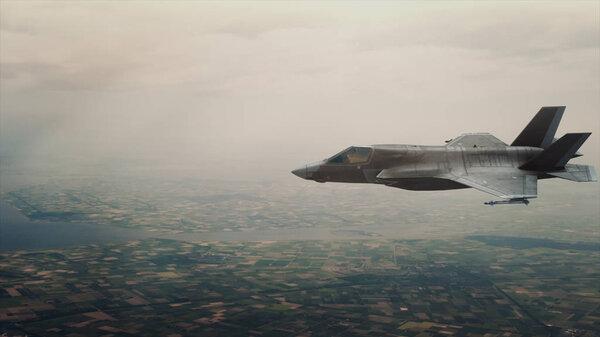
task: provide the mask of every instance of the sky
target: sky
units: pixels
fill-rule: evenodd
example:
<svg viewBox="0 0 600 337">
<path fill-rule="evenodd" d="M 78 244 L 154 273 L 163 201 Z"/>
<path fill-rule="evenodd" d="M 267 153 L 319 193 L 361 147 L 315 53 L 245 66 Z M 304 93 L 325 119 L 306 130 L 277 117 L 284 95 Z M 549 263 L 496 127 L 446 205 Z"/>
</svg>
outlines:
<svg viewBox="0 0 600 337">
<path fill-rule="evenodd" d="M 214 2 L 168 1 L 88 2 L 21 2 L 0 0 L 0 159 L 6 163 L 41 168 L 56 162 L 71 166 L 137 166 L 141 167 L 182 166 L 219 178 L 280 176 L 305 163 L 323 159 L 348 146 L 385 143 L 441 145 L 443 141 L 468 132 L 489 132 L 509 144 L 542 106 L 563 105 L 568 106 L 557 134 L 590 131 L 594 133 L 581 149 L 585 156 L 573 162 L 600 165 L 600 1 L 517 2 Z"/>
</svg>

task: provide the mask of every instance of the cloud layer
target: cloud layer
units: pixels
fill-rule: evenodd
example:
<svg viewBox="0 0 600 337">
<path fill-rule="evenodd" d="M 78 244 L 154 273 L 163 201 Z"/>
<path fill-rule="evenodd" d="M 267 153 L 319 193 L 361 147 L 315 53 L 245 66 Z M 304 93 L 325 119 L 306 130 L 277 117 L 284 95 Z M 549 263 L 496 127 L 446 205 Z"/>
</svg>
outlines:
<svg viewBox="0 0 600 337">
<path fill-rule="evenodd" d="M 596 2 L 560 3 L 527 3 L 355 2 L 347 4 L 331 2 L 288 3 L 138 2 L 117 3 L 2 2 L 0 14 L 0 152 L 17 156 L 42 155 L 71 158 L 75 163 L 93 158 L 100 161 L 126 160 L 149 162 L 175 161 L 200 166 L 213 173 L 254 170 L 258 175 L 265 164 L 277 172 L 328 155 L 346 145 L 380 143 L 417 143 L 438 144 L 463 132 L 490 131 L 509 143 L 541 105 L 568 105 L 561 131 L 600 131 L 600 4 Z M 593 136 L 582 150 L 598 162 L 598 138 Z"/>
</svg>

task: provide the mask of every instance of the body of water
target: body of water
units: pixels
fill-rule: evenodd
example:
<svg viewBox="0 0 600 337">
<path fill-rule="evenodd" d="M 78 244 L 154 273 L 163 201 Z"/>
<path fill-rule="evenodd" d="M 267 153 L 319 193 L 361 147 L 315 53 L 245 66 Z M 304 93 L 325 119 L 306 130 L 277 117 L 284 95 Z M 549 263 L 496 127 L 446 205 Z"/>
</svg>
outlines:
<svg viewBox="0 0 600 337">
<path fill-rule="evenodd" d="M 27 218 L 11 205 L 4 201 L 0 201 L 0 251 L 6 251 L 59 248 L 84 244 L 114 242 L 124 242 L 136 239 L 141 239 L 155 236 L 150 232 L 109 226 L 80 223 L 37 221 L 33 221 Z"/>
<path fill-rule="evenodd" d="M 406 238 L 411 231 L 407 231 L 407 226 L 415 229 L 415 225 L 405 226 L 371 226 L 367 232 L 363 228 L 352 226 L 341 228 L 331 228 L 327 227 L 267 230 L 260 230 L 244 232 L 199 232 L 172 234 L 87 223 L 61 222 L 55 222 L 29 219 L 8 203 L 0 200 L 0 251 L 8 251 L 61 248 L 79 245 L 97 243 L 124 242 L 138 239 L 153 238 L 169 239 L 192 242 L 209 241 L 276 241 L 299 240 L 329 240 L 391 238 Z M 398 230 L 402 227 L 406 230 Z"/>
</svg>

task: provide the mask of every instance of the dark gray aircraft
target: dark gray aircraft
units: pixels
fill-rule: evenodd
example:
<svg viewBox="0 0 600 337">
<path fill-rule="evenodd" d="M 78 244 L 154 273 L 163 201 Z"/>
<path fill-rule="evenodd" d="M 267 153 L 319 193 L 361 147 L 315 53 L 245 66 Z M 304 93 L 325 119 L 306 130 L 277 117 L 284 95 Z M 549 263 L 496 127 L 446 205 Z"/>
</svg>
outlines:
<svg viewBox="0 0 600 337">
<path fill-rule="evenodd" d="M 529 204 L 528 199 L 537 197 L 537 180 L 557 177 L 578 182 L 598 181 L 594 166 L 567 164 L 570 159 L 581 155 L 578 150 L 591 133 L 569 133 L 558 139 L 553 138 L 566 107 L 543 107 L 513 142 L 510 146 L 488 133 L 463 134 L 455 139 L 447 141 L 445 146 L 393 145 L 352 146 L 327 159 L 303 166 L 291 172 L 299 177 L 320 182 L 375 183 L 410 190 L 445 190 L 467 188 L 471 187 L 507 200 L 485 202 L 489 205 L 504 204 Z"/>
</svg>

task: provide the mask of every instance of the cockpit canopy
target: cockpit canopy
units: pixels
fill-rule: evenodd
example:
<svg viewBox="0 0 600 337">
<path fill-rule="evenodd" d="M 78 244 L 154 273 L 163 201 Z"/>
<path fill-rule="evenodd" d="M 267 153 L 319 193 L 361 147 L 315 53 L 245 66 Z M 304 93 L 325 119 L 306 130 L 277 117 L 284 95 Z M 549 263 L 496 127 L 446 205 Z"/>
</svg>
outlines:
<svg viewBox="0 0 600 337">
<path fill-rule="evenodd" d="M 369 158 L 372 151 L 372 147 L 357 147 L 353 146 L 344 150 L 328 159 L 326 163 L 340 163 L 351 164 L 362 163 L 367 162 Z"/>
</svg>

